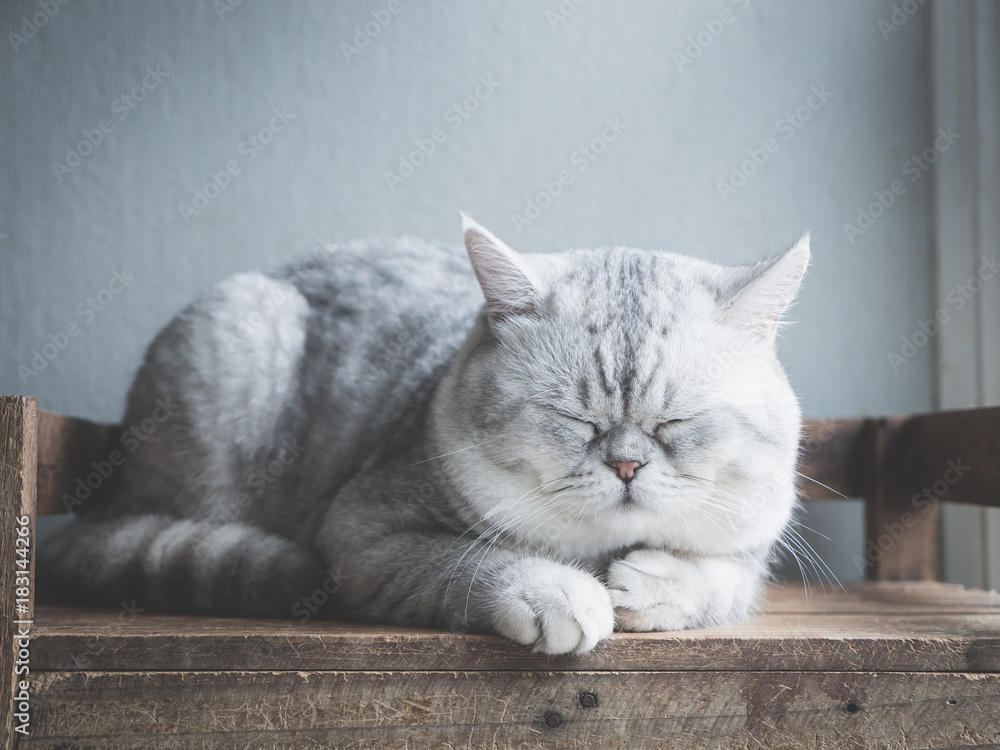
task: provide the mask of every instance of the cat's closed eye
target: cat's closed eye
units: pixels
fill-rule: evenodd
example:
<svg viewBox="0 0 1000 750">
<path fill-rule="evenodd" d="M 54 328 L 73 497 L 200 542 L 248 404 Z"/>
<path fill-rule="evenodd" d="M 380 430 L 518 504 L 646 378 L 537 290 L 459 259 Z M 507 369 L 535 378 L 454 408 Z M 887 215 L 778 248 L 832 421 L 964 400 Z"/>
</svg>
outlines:
<svg viewBox="0 0 1000 750">
<path fill-rule="evenodd" d="M 657 424 L 655 430 L 657 433 L 677 428 L 693 420 L 690 418 L 671 418 Z"/>
<path fill-rule="evenodd" d="M 559 410 L 555 410 L 556 414 L 576 426 L 578 434 L 588 440 L 594 439 L 601 434 L 600 427 L 594 422 L 582 417 L 575 416 Z"/>
</svg>

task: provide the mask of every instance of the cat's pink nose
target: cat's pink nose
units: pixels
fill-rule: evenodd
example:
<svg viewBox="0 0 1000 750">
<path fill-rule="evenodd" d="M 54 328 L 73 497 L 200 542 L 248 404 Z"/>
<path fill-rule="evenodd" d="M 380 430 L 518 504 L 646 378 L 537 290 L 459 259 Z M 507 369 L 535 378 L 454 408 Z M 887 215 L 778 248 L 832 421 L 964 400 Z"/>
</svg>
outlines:
<svg viewBox="0 0 1000 750">
<path fill-rule="evenodd" d="M 629 483 L 633 478 L 637 469 L 642 465 L 640 462 L 634 461 L 616 461 L 611 464 L 616 470 L 620 479 L 626 483 Z"/>
</svg>

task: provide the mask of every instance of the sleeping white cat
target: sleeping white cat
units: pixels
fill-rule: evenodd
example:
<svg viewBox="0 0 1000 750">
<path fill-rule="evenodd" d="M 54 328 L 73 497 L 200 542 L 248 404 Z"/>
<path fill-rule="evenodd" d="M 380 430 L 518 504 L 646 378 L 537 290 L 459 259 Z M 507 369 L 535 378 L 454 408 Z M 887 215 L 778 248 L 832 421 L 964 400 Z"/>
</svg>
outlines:
<svg viewBox="0 0 1000 750">
<path fill-rule="evenodd" d="M 330 614 L 386 623 L 492 631 L 547 653 L 586 652 L 614 630 L 664 630 L 737 622 L 751 612 L 797 498 L 793 480 L 801 413 L 775 351 L 776 332 L 810 261 L 807 236 L 781 256 L 731 269 L 680 255 L 621 247 L 521 255 L 469 218 L 464 219 L 465 249 L 406 238 L 345 243 L 271 274 L 246 273 L 224 280 L 176 317 L 152 343 L 129 396 L 125 426 L 142 421 L 162 398 L 179 407 L 119 471 L 114 488 L 40 550 L 40 583 L 76 600 L 114 602 L 134 598 L 145 607 L 222 614 L 289 617 L 296 601 L 323 587 L 329 569 L 339 574 Z"/>
</svg>

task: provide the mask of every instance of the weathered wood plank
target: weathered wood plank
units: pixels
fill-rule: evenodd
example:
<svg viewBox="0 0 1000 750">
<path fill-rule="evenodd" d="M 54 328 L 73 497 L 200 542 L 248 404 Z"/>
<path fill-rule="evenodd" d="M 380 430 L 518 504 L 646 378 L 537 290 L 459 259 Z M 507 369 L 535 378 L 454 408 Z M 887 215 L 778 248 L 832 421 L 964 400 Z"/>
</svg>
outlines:
<svg viewBox="0 0 1000 750">
<path fill-rule="evenodd" d="M 34 398 L 0 396 L 0 748 L 7 750 L 13 746 L 15 734 L 12 730 L 19 712 L 15 710 L 18 684 L 23 678 L 17 672 L 22 646 L 26 645 L 22 634 L 29 630 L 33 612 L 34 527 L 37 415 L 37 402 Z"/>
<path fill-rule="evenodd" d="M 924 491 L 941 501 L 1000 507 L 1000 407 L 920 414 L 908 419 L 895 439 L 907 448 L 900 451 L 902 460 L 889 468 L 903 472 L 910 480 L 910 491 L 915 495 Z M 906 463 L 906 455 L 917 455 L 920 461 Z"/>
<path fill-rule="evenodd" d="M 900 512 L 910 511 L 916 513 L 926 507 L 920 496 L 934 504 L 941 501 L 1000 507 L 1000 407 L 938 412 L 882 419 L 805 420 L 800 472 L 836 491 L 832 492 L 804 479 L 800 488 L 807 499 L 836 499 L 839 493 L 848 497 L 865 496 L 872 488 L 872 471 L 886 474 L 891 486 L 885 489 L 899 493 L 894 503 L 901 506 Z M 881 428 L 881 447 L 872 443 L 871 427 Z M 878 464 L 871 464 L 873 448 L 880 451 Z"/>
<path fill-rule="evenodd" d="M 87 476 L 94 472 L 93 462 L 104 462 L 122 428 L 118 425 L 99 423 L 45 411 L 39 411 L 38 515 L 50 515 L 68 512 L 61 498 L 64 493 L 73 496 L 78 480 L 85 481 Z M 856 419 L 811 419 L 805 420 L 800 471 L 816 481 L 801 481 L 801 491 L 806 499 L 839 499 L 838 493 L 852 497 L 858 497 L 857 477 L 852 474 L 852 467 L 857 458 L 858 440 L 864 420 Z"/>
<path fill-rule="evenodd" d="M 875 580 L 936 580 L 939 576 L 940 559 L 938 543 L 940 504 L 920 495 L 920 479 L 924 460 L 919 443 L 911 437 L 918 424 L 914 418 L 868 420 L 862 433 L 862 444 L 866 444 L 859 467 L 863 480 L 865 499 L 865 573 L 867 578 Z"/>
<path fill-rule="evenodd" d="M 64 493 L 75 497 L 77 481 L 86 482 L 87 476 L 95 472 L 93 462 L 107 461 L 111 436 L 118 433 L 113 425 L 98 423 L 41 410 L 38 416 L 38 454 L 37 513 L 42 516 L 65 513 L 71 510 L 61 498 Z"/>
<path fill-rule="evenodd" d="M 924 614 L 986 614 L 1000 611 L 1000 593 L 966 588 L 960 585 L 929 581 L 874 581 L 861 583 L 848 583 L 842 588 L 828 585 L 824 588 L 814 583 L 807 590 L 797 584 L 773 585 L 768 587 L 762 609 L 763 614 L 866 614 L 893 615 Z"/>
<path fill-rule="evenodd" d="M 862 482 L 861 492 L 866 498 L 866 529 L 865 556 L 867 578 L 883 580 L 933 580 L 939 576 L 940 502 L 954 502 L 1000 506 L 1000 407 L 924 414 L 865 422 L 861 444 L 868 446 L 860 451 Z"/>
<path fill-rule="evenodd" d="M 806 476 L 797 483 L 803 498 L 807 500 L 822 500 L 852 498 L 860 497 L 863 490 L 856 469 L 864 446 L 860 441 L 865 421 L 861 419 L 807 419 L 804 423 L 798 472 Z"/>
<path fill-rule="evenodd" d="M 775 587 L 764 612 L 741 626 L 664 633 L 616 634 L 588 656 L 547 657 L 490 636 L 323 621 L 296 622 L 159 615 L 122 610 L 41 608 L 36 618 L 33 663 L 35 669 L 154 670 L 320 669 L 365 670 L 373 667 L 403 670 L 439 669 L 678 670 L 771 670 L 1000 671 L 1000 596 L 932 582 L 862 584 L 845 592 L 805 597 L 801 589 Z"/>
<path fill-rule="evenodd" d="M 136 748 L 357 746 L 362 747 L 457 747 L 644 748 L 648 747 L 887 748 L 987 746 L 1000 741 L 1000 675 L 756 672 L 520 672 L 304 672 L 46 673 L 32 677 L 38 712 L 31 738 L 21 748 Z"/>
<path fill-rule="evenodd" d="M 940 478 L 950 459 L 960 458 L 974 465 L 960 486 L 955 487 L 949 501 L 1000 505 L 1000 408 L 922 414 L 908 418 L 894 418 L 895 422 L 914 423 L 903 435 L 904 441 L 914 441 L 915 449 L 926 457 L 925 470 L 911 477 L 916 491 Z M 39 417 L 38 512 L 43 515 L 67 512 L 61 499 L 62 493 L 71 493 L 78 481 L 94 471 L 92 462 L 106 460 L 114 439 L 122 429 L 119 425 L 102 424 L 41 410 Z M 867 487 L 866 479 L 857 469 L 867 447 L 862 439 L 867 419 L 816 419 L 804 422 L 800 471 L 815 481 L 802 480 L 800 488 L 805 499 L 839 499 L 841 495 L 858 498 Z"/>
</svg>

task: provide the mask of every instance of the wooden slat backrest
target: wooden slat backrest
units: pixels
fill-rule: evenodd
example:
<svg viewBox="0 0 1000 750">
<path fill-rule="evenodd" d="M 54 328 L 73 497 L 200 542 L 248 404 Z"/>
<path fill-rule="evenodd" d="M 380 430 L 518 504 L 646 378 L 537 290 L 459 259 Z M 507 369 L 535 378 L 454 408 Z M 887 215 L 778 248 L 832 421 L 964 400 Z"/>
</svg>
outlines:
<svg viewBox="0 0 1000 750">
<path fill-rule="evenodd" d="M 925 580 L 937 578 L 938 507 L 942 501 L 1000 506 L 1000 407 L 889 418 L 806 420 L 799 469 L 804 476 L 799 485 L 805 500 L 860 498 L 866 500 L 866 544 L 864 566 L 866 575 L 872 579 Z M 37 511 L 40 516 L 67 512 L 84 494 L 106 488 L 108 482 L 99 469 L 108 470 L 108 455 L 120 447 L 121 426 L 96 423 L 41 410 L 38 421 L 38 464 Z"/>
<path fill-rule="evenodd" d="M 100 467 L 94 465 L 107 462 L 121 431 L 117 426 L 93 422 L 40 410 L 38 424 L 38 515 L 50 515 L 70 512 L 78 508 L 77 500 L 101 488 L 106 478 L 100 472 Z"/>
<path fill-rule="evenodd" d="M 121 425 L 98 423 L 46 411 L 39 411 L 38 444 L 38 515 L 62 514 L 72 510 L 80 496 L 90 491 L 99 491 L 106 478 L 99 472 L 113 450 L 120 449 L 120 435 L 125 431 Z M 815 481 L 803 481 L 801 489 L 806 499 L 837 499 L 841 496 L 861 497 L 864 484 L 853 468 L 859 461 L 859 441 L 865 421 L 858 419 L 834 420 L 807 420 L 802 446 L 802 464 L 799 470 Z"/>
</svg>

